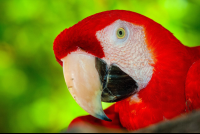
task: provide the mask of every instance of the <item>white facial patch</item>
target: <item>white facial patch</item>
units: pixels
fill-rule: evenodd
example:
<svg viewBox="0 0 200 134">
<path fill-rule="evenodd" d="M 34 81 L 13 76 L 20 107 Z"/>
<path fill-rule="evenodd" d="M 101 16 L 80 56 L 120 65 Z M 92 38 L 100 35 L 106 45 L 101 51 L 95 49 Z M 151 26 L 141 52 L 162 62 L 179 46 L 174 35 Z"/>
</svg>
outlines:
<svg viewBox="0 0 200 134">
<path fill-rule="evenodd" d="M 105 56 L 105 57 L 102 59 L 106 61 L 108 65 L 113 64 L 117 64 L 119 68 L 132 77 L 138 84 L 138 91 L 146 87 L 152 76 L 153 72 L 153 66 L 150 65 L 154 63 L 154 62 L 151 54 L 147 47 L 147 45 L 145 41 L 145 37 L 144 28 L 141 26 L 135 25 L 131 23 L 124 21 L 120 20 L 116 20 L 115 22 L 101 30 L 97 31 L 96 36 L 97 38 L 100 42 L 103 48 Z M 125 36 L 123 39 L 117 38 L 117 34 L 116 33 L 119 28 L 123 28 L 125 31 Z"/>
</svg>

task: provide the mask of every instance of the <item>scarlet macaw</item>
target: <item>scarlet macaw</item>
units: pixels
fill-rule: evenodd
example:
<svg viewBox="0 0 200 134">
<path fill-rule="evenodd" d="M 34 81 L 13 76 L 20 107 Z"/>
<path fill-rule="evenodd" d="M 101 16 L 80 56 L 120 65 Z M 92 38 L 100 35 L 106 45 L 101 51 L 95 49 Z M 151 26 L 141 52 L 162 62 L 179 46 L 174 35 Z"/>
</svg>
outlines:
<svg viewBox="0 0 200 134">
<path fill-rule="evenodd" d="M 157 123 L 166 119 L 171 119 L 188 111 L 200 108 L 200 47 L 189 48 L 185 46 L 170 32 L 162 26 L 154 21 L 142 15 L 129 11 L 117 10 L 103 12 L 87 17 L 73 26 L 62 31 L 55 39 L 53 47 L 56 59 L 63 68 L 66 83 L 71 94 L 79 105 L 91 115 L 76 118 L 71 124 L 71 126 L 76 122 L 88 122 L 101 125 L 106 127 L 117 128 L 125 128 L 128 130 L 134 130 L 148 126 Z M 102 111 L 101 101 L 106 102 L 117 102 L 106 110 Z"/>
</svg>

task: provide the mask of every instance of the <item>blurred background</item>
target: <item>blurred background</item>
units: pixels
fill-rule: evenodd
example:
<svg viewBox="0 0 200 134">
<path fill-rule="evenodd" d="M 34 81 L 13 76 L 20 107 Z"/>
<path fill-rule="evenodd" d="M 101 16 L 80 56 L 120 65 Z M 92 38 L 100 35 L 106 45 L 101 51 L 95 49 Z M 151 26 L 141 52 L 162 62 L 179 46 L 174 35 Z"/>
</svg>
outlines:
<svg viewBox="0 0 200 134">
<path fill-rule="evenodd" d="M 184 45 L 191 46 L 200 45 L 200 0 L 0 0 L 0 132 L 60 132 L 62 129 L 67 128 L 68 125 L 75 117 L 88 114 L 78 106 L 69 93 L 65 84 L 61 66 L 56 62 L 52 48 L 54 39 L 62 30 L 75 24 L 79 21 L 93 14 L 106 10 L 121 9 L 133 11 L 144 15 L 161 24 L 175 35 Z M 109 105 L 104 104 L 104 108 Z"/>
</svg>

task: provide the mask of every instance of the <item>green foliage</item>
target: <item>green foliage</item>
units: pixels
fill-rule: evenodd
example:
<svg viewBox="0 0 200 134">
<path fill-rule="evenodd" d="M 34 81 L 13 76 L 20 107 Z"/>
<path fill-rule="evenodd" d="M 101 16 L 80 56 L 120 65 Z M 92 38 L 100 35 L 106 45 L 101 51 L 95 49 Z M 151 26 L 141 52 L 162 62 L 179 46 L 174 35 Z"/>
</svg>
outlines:
<svg viewBox="0 0 200 134">
<path fill-rule="evenodd" d="M 193 46 L 200 45 L 200 0 L 0 0 L 0 132 L 58 132 L 62 129 L 66 128 L 71 121 L 76 117 L 82 115 L 86 115 L 87 113 L 79 107 L 70 95 L 65 84 L 61 66 L 56 62 L 52 48 L 55 37 L 64 29 L 71 26 L 86 17 L 101 11 L 117 9 L 121 9 L 134 11 L 149 17 L 162 25 L 172 32 L 182 43 L 188 46 Z"/>
</svg>

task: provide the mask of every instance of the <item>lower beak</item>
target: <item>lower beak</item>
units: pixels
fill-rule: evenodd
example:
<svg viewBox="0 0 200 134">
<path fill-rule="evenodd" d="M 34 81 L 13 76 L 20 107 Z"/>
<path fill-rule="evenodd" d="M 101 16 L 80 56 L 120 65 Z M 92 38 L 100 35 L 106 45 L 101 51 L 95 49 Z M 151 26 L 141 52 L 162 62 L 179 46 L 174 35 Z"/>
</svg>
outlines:
<svg viewBox="0 0 200 134">
<path fill-rule="evenodd" d="M 75 53 L 71 53 L 62 59 L 63 63 L 63 70 L 66 83 L 71 94 L 77 103 L 87 112 L 93 116 L 102 120 L 111 121 L 105 114 L 102 108 L 101 101 L 108 102 L 115 102 L 125 98 L 135 93 L 138 86 L 136 82 L 128 75 L 121 70 L 117 65 L 113 64 L 108 67 L 106 63 L 102 60 L 93 56 L 85 54 Z"/>
</svg>

